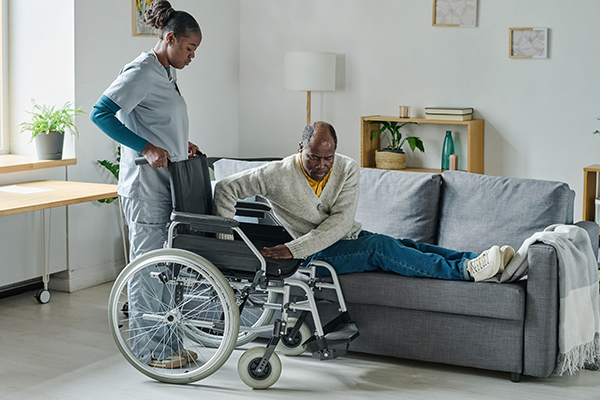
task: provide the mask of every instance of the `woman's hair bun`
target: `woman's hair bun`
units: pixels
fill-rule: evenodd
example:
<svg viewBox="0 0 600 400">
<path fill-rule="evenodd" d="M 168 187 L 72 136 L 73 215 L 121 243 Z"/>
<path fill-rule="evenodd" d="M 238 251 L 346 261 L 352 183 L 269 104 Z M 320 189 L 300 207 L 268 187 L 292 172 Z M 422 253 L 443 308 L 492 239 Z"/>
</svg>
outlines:
<svg viewBox="0 0 600 400">
<path fill-rule="evenodd" d="M 160 29 L 164 28 L 167 23 L 172 16 L 175 11 L 167 0 L 154 0 L 145 14 L 146 23 L 152 27 L 156 29 Z"/>
</svg>

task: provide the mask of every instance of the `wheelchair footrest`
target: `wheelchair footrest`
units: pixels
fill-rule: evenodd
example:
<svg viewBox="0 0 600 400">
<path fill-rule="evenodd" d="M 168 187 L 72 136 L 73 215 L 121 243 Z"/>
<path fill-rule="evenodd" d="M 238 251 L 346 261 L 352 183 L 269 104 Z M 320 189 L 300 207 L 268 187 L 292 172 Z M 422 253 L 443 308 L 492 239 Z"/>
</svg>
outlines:
<svg viewBox="0 0 600 400">
<path fill-rule="evenodd" d="M 347 340 L 328 341 L 323 338 L 320 340 L 313 336 L 312 338 L 308 340 L 305 344 L 307 349 L 312 353 L 312 357 L 317 359 L 324 360 L 328 360 L 336 358 L 347 354 L 349 345 L 349 341 Z M 321 341 L 325 341 L 323 345 Z"/>
<path fill-rule="evenodd" d="M 355 323 L 351 321 L 347 312 L 344 312 L 323 327 L 325 335 L 321 338 L 314 335 L 305 342 L 306 348 L 312 353 L 313 357 L 322 360 L 333 359 L 345 355 L 348 350 L 350 342 L 359 336 L 359 332 Z"/>
</svg>

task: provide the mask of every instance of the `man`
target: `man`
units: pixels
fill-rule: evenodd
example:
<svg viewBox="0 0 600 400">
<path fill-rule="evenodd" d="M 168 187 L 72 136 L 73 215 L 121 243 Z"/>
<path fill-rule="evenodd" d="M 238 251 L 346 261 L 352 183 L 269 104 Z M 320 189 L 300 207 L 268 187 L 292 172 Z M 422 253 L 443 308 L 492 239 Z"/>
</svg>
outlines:
<svg viewBox="0 0 600 400">
<path fill-rule="evenodd" d="M 432 245 L 415 242 L 409 239 L 396 239 L 389 236 L 363 231 L 360 224 L 354 220 L 359 196 L 359 168 L 357 163 L 350 158 L 337 153 L 337 136 L 332 125 L 324 122 L 314 122 L 305 127 L 299 147 L 299 153 L 254 169 L 235 174 L 218 182 L 215 191 L 215 203 L 217 214 L 226 217 L 234 217 L 236 200 L 258 195 L 268 199 L 282 223 L 295 239 L 287 243 L 262 249 L 262 256 L 280 259 L 313 259 L 326 261 L 334 267 L 338 274 L 369 271 L 378 269 L 395 272 L 407 276 L 437 278 L 441 279 L 482 281 L 490 278 L 501 272 L 515 253 L 510 246 L 495 246 L 479 255 L 469 252 L 459 252 Z"/>
</svg>

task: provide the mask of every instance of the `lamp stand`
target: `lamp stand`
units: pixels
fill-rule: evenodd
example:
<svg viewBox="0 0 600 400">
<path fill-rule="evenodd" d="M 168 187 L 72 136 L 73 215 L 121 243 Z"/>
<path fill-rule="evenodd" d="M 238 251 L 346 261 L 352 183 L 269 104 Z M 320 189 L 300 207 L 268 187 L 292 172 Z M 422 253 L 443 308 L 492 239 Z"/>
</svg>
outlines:
<svg viewBox="0 0 600 400">
<path fill-rule="evenodd" d="M 307 115 L 307 125 L 310 124 L 311 120 L 311 91 L 307 91 L 307 105 L 306 109 Z"/>
</svg>

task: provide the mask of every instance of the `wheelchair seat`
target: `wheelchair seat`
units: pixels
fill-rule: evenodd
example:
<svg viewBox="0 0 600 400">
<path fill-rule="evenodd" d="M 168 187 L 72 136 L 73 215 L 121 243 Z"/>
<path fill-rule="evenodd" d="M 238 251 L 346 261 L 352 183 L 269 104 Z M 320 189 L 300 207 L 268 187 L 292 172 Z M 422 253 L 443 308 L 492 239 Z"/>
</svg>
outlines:
<svg viewBox="0 0 600 400">
<path fill-rule="evenodd" d="M 212 263 L 227 277 L 251 279 L 261 267 L 261 263 L 250 247 L 246 244 L 238 234 L 234 234 L 234 241 L 217 239 L 214 234 L 206 231 L 201 225 L 188 224 L 177 227 L 177 232 L 173 238 L 172 247 L 187 250 L 202 256 Z M 171 189 L 174 211 L 193 214 L 202 214 L 211 215 L 213 211 L 213 198 L 212 189 L 206 156 L 201 154 L 196 157 L 183 161 L 169 164 L 169 169 L 171 173 Z M 239 226 L 243 232 L 250 240 L 256 249 L 260 251 L 264 247 L 271 247 L 291 241 L 293 237 L 281 226 L 256 223 L 240 222 Z M 276 278 L 285 278 L 294 274 L 303 260 L 294 259 L 288 260 L 282 260 L 265 257 L 267 265 L 267 277 Z M 265 219 L 264 210 L 258 209 L 241 215 L 253 217 L 258 221 Z"/>
</svg>

